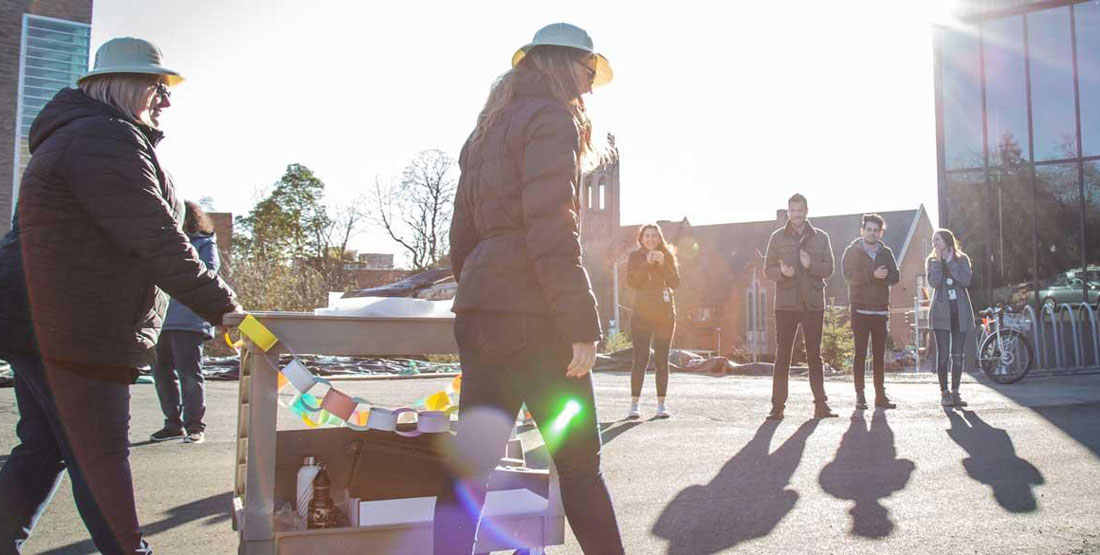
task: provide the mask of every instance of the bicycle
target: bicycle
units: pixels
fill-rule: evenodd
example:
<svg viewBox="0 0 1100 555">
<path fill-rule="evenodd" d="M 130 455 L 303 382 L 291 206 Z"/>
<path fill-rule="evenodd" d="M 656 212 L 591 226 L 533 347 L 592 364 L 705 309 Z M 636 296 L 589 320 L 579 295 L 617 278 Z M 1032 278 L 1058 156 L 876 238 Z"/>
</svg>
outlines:
<svg viewBox="0 0 1100 555">
<path fill-rule="evenodd" d="M 1034 346 L 1024 332 L 1030 329 L 1031 323 L 1025 314 L 1015 313 L 996 306 L 978 312 L 981 319 L 981 333 L 977 355 L 978 364 L 989 379 L 1000 384 L 1013 384 L 1023 379 L 1032 368 L 1034 363 Z"/>
</svg>

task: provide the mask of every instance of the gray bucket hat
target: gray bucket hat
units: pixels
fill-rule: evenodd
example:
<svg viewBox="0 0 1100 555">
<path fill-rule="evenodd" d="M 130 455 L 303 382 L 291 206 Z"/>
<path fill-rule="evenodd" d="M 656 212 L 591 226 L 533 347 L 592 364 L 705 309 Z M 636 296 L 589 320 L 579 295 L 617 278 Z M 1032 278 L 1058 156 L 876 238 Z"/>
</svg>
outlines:
<svg viewBox="0 0 1100 555">
<path fill-rule="evenodd" d="M 98 75 L 124 73 L 134 73 L 162 75 L 166 77 L 168 86 L 174 86 L 185 80 L 179 73 L 162 65 L 163 56 L 159 48 L 150 42 L 145 40 L 131 37 L 114 38 L 100 46 L 96 53 L 94 66 L 92 70 L 77 79 L 78 84 L 85 79 Z"/>
<path fill-rule="evenodd" d="M 613 79 L 613 72 L 607 59 L 601 54 L 595 52 L 592 39 L 586 31 L 576 26 L 566 23 L 554 23 L 539 29 L 535 34 L 531 42 L 517 50 L 512 59 L 512 68 L 516 67 L 531 49 L 537 46 L 559 46 L 577 49 L 596 55 L 596 75 L 593 83 L 593 87 L 603 86 Z"/>
</svg>

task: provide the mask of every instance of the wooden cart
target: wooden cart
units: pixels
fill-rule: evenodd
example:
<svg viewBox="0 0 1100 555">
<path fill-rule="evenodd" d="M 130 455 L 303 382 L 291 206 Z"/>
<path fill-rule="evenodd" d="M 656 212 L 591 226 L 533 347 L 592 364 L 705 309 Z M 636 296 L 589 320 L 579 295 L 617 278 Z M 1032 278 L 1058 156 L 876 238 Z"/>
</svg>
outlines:
<svg viewBox="0 0 1100 555">
<path fill-rule="evenodd" d="M 364 450 L 370 451 L 372 438 L 379 439 L 380 431 L 359 432 L 345 428 L 329 428 L 277 431 L 279 357 L 290 346 L 298 353 L 346 356 L 443 354 L 457 353 L 451 318 L 375 318 L 317 315 L 306 313 L 262 312 L 252 314 L 281 340 L 266 353 L 246 339 L 245 349 L 249 350 L 248 363 L 241 366 L 238 415 L 233 524 L 240 534 L 239 554 L 248 555 L 431 554 L 433 523 L 429 520 L 319 530 L 279 531 L 275 529 L 274 512 L 276 498 L 292 498 L 296 472 L 304 455 L 318 456 L 327 462 L 333 492 L 343 491 L 350 469 L 349 457 L 341 456 L 350 439 L 358 438 Z M 556 474 L 551 466 L 544 504 L 494 516 L 495 528 L 504 530 L 509 538 L 536 553 L 546 546 L 562 544 L 564 537 L 564 518 Z M 476 548 L 478 553 L 515 548 L 483 533 Z M 241 322 L 242 314 L 227 315 L 224 324 L 233 327 Z M 388 434 L 386 441 L 399 437 Z"/>
</svg>

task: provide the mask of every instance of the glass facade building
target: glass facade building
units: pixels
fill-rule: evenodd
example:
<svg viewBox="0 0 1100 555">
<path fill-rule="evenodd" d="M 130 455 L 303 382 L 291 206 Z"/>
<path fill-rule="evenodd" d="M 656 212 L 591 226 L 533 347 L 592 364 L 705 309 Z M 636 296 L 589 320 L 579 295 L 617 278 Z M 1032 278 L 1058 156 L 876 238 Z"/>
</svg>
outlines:
<svg viewBox="0 0 1100 555">
<path fill-rule="evenodd" d="M 1042 305 L 1087 302 L 1096 307 L 1100 293 L 1100 0 L 1031 2 L 1011 1 L 967 3 L 960 22 L 936 28 L 934 39 L 940 224 L 954 231 L 975 264 L 975 278 L 970 289 L 977 308 L 999 303 L 1039 310 Z"/>
<path fill-rule="evenodd" d="M 20 178 L 30 158 L 28 137 L 31 125 L 43 106 L 62 88 L 75 86 L 76 78 L 88 71 L 90 51 L 90 24 L 30 14 L 23 14 L 21 38 L 14 164 L 12 207 L 14 207 Z"/>
</svg>

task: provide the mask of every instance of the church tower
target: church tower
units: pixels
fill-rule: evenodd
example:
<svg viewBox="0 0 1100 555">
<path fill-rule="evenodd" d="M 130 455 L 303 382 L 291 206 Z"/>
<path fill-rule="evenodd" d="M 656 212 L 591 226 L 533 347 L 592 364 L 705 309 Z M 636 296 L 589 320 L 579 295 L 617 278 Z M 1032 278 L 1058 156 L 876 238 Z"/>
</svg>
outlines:
<svg viewBox="0 0 1100 555">
<path fill-rule="evenodd" d="M 613 134 L 608 137 L 608 158 L 600 165 L 581 177 L 581 228 L 582 262 L 589 274 L 594 292 L 598 301 L 603 329 L 606 334 L 614 317 L 614 265 L 616 261 L 617 243 L 620 233 L 620 159 Z"/>
</svg>

